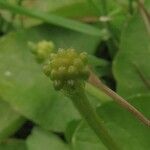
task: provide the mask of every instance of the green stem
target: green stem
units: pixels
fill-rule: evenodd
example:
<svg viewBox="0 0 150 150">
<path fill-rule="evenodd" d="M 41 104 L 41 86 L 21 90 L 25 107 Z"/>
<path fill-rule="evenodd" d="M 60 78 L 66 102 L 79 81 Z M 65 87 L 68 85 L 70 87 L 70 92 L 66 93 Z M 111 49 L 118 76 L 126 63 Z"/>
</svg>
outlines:
<svg viewBox="0 0 150 150">
<path fill-rule="evenodd" d="M 69 94 L 69 96 L 72 100 L 75 106 L 78 110 L 82 116 L 87 122 L 91 128 L 92 128 L 103 143 L 109 150 L 120 150 L 117 145 L 109 134 L 106 128 L 105 127 L 103 120 L 99 117 L 94 109 L 89 102 L 87 96 L 86 96 L 83 88 L 78 88 L 80 89 L 76 89 L 74 93 Z"/>
<path fill-rule="evenodd" d="M 86 82 L 86 86 L 85 89 L 87 93 L 95 97 L 101 104 L 112 101 L 112 99 L 103 92 L 98 89 L 91 84 L 87 83 Z"/>
<path fill-rule="evenodd" d="M 94 85 L 99 89 L 105 93 L 105 94 L 109 96 L 116 102 L 121 106 L 126 109 L 130 112 L 138 119 L 144 124 L 149 127 L 150 127 L 150 120 L 147 118 L 139 111 L 127 101 L 123 98 L 108 87 L 104 84 L 102 82 L 95 74 L 91 72 L 90 79 L 89 77 L 89 82 Z"/>
</svg>

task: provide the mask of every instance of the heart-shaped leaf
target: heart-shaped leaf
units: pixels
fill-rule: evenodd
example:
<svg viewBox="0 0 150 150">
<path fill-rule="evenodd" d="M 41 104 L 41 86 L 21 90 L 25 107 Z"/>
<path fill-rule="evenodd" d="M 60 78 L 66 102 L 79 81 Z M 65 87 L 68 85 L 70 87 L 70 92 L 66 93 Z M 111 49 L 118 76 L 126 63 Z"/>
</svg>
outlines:
<svg viewBox="0 0 150 150">
<path fill-rule="evenodd" d="M 18 130 L 23 123 L 24 122 L 24 118 L 22 117 L 10 107 L 8 103 L 7 103 L 1 99 L 0 100 L 0 141 L 3 140 L 14 133 L 17 129 Z"/>
<path fill-rule="evenodd" d="M 148 127 L 144 125 L 138 120 L 134 117 L 128 112 L 113 102 L 110 102 L 98 108 L 98 113 L 104 121 L 104 123 L 112 137 L 121 148 L 123 150 L 145 150 L 149 149 L 150 145 L 149 138 L 150 140 L 150 131 Z M 102 144 L 98 138 L 88 125 L 84 122 L 82 120 L 79 124 L 73 122 L 68 126 L 69 135 L 67 131 L 66 135 L 69 139 L 69 141 L 72 147 L 76 150 L 88 150 L 92 149 L 97 150 L 106 150 L 106 149 Z M 136 96 L 129 99 L 130 102 L 148 117 L 150 116 L 149 105 L 150 107 L 150 95 L 148 94 L 146 95 Z"/>
<path fill-rule="evenodd" d="M 68 145 L 63 142 L 60 138 L 61 137 L 59 137 L 52 133 L 48 132 L 45 131 L 39 128 L 34 128 L 31 135 L 29 136 L 27 140 L 27 144 L 28 150 L 42 150 L 40 149 L 47 150 L 69 150 L 69 149 Z"/>
<path fill-rule="evenodd" d="M 114 71 L 115 77 L 117 81 L 117 89 L 118 93 L 124 96 L 128 96 L 140 93 L 149 93 L 150 91 L 150 62 L 149 64 L 150 56 L 150 36 L 147 31 L 144 23 L 141 17 L 137 16 L 133 18 L 132 18 L 126 27 L 122 35 L 120 49 L 116 58 L 114 61 L 113 69 Z"/>
</svg>

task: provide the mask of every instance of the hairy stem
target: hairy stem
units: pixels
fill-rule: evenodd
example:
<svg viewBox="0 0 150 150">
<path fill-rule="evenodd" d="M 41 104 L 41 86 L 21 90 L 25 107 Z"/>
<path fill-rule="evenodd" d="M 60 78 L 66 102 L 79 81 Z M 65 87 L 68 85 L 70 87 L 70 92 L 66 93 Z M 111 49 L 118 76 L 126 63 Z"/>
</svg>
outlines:
<svg viewBox="0 0 150 150">
<path fill-rule="evenodd" d="M 116 93 L 108 87 L 101 82 L 97 77 L 96 75 L 91 72 L 91 76 L 90 77 L 89 82 L 94 85 L 101 90 L 107 95 L 111 97 L 116 102 L 121 106 L 130 112 L 138 119 L 144 124 L 149 127 L 150 127 L 150 120 L 147 118 L 139 111 L 133 106 L 123 98 Z"/>
<path fill-rule="evenodd" d="M 76 89 L 74 93 L 69 95 L 69 96 L 72 100 L 75 106 L 83 117 L 87 122 L 91 128 L 92 128 L 103 143 L 109 150 L 118 150 L 120 149 L 109 134 L 104 124 L 102 119 L 98 116 L 96 112 L 89 102 L 86 95 L 85 94 L 84 89 L 80 88 L 82 89 Z"/>
</svg>

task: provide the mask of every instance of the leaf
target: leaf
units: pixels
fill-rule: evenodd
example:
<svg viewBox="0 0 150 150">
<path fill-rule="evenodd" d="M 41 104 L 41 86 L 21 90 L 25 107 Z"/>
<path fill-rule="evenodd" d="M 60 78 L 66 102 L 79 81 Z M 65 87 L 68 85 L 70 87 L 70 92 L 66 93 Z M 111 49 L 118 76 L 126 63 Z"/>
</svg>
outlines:
<svg viewBox="0 0 150 150">
<path fill-rule="evenodd" d="M 96 49 L 98 45 L 101 40 L 101 38 L 87 35 L 85 34 L 79 33 L 75 31 L 68 30 L 60 27 L 59 28 L 55 26 L 49 25 L 44 25 L 46 24 L 38 26 L 28 29 L 29 30 L 25 30 L 25 33 L 21 33 L 26 35 L 28 41 L 31 41 L 36 42 L 43 39 L 50 40 L 52 40 L 54 43 L 56 47 L 56 49 L 60 48 L 64 48 L 64 49 L 68 48 L 72 48 L 77 49 L 75 50 L 82 52 L 80 51 L 85 51 L 89 54 L 94 54 Z M 99 59 L 99 63 L 102 67 L 102 65 L 107 65 L 107 61 L 100 61 Z M 94 62 L 94 58 L 90 60 Z M 95 65 L 98 65 L 98 61 L 97 64 Z M 97 60 L 97 59 L 95 60 L 96 62 Z"/>
<path fill-rule="evenodd" d="M 84 16 L 98 15 L 99 12 L 97 11 L 93 8 L 87 3 L 87 0 L 63 0 L 59 1 L 47 0 L 43 3 L 43 1 L 41 0 L 37 0 L 39 1 L 34 1 L 32 2 L 28 1 L 24 1 L 23 4 L 23 6 L 33 9 L 34 9 L 46 12 L 50 12 L 63 16 L 75 17 Z M 80 11 L 76 11 L 76 9 L 80 9 Z"/>
<path fill-rule="evenodd" d="M 0 144 L 0 150 L 27 150 L 25 142 L 22 140 L 12 139 L 8 139 L 8 140 L 1 143 Z"/>
<path fill-rule="evenodd" d="M 104 59 L 98 58 L 92 55 L 89 55 L 88 60 L 89 65 L 92 66 L 92 70 L 98 74 L 99 76 L 103 76 L 109 74 L 110 70 L 110 66 L 109 62 Z"/>
<path fill-rule="evenodd" d="M 3 37 L 0 41 L 0 58 L 1 62 L 0 67 L 0 94 L 4 100 L 8 102 L 15 110 L 21 114 L 44 128 L 55 131 L 59 132 L 63 132 L 65 130 L 67 123 L 74 119 L 79 119 L 80 117 L 78 113 L 72 104 L 70 100 L 66 98 L 60 93 L 55 91 L 52 86 L 50 80 L 44 75 L 40 66 L 36 62 L 34 58 L 27 45 L 27 41 L 39 41 L 45 39 L 54 41 L 57 47 L 65 48 L 72 47 L 76 49 L 82 50 L 88 50 L 86 51 L 92 53 L 98 43 L 99 39 L 65 29 L 52 26 L 47 26 L 43 25 L 27 30 L 9 34 L 9 35 Z"/>
<path fill-rule="evenodd" d="M 73 30 L 83 33 L 84 33 L 95 36 L 106 38 L 109 36 L 107 31 L 105 30 L 100 30 L 100 29 L 93 26 L 76 21 L 59 16 L 53 14 L 49 14 L 34 10 L 31 10 L 20 6 L 14 5 L 12 5 L 6 2 L 4 2 L 1 0 L 0 1 L 0 8 L 4 9 L 8 9 L 8 10 L 13 12 L 14 13 L 20 14 L 36 18 L 44 21 L 48 23 L 63 27 Z"/>
<path fill-rule="evenodd" d="M 43 4 L 43 0 L 33 1 L 27 0 L 21 2 L 21 5 L 26 8 L 33 9 L 47 13 L 54 13 L 58 15 L 70 17 L 74 17 L 89 16 L 96 14 L 96 13 L 95 9 L 91 9 L 90 5 L 85 1 L 87 0 L 65 0 L 57 1 L 49 0 L 45 0 Z M 4 18 L 9 22 L 14 21 L 12 22 L 16 24 L 14 25 L 24 24 L 22 25 L 27 27 L 31 26 L 36 25 L 42 22 L 42 21 L 37 20 L 37 19 L 25 17 L 26 16 L 21 17 L 18 15 L 15 16 L 12 21 L 12 13 L 5 10 L 0 10 L 2 17 Z M 9 2 L 11 4 L 19 5 L 17 3 L 18 0 L 16 1 L 6 1 Z M 80 9 L 80 11 L 75 11 L 78 9 Z"/>
<path fill-rule="evenodd" d="M 39 128 L 34 128 L 31 135 L 29 136 L 27 140 L 27 144 L 28 150 L 43 150 L 41 149 L 46 150 L 69 150 L 69 149 L 68 145 L 63 142 L 59 137 L 54 134 L 50 132 L 47 132 Z"/>
<path fill-rule="evenodd" d="M 149 149 L 150 145 L 149 141 L 150 137 L 150 131 L 148 127 L 142 124 L 136 119 L 128 112 L 113 102 L 110 102 L 98 108 L 97 113 L 103 118 L 105 125 L 109 131 L 109 132 L 113 138 L 120 146 L 122 150 L 145 150 Z M 99 141 L 99 140 L 93 131 L 89 128 L 85 122 L 81 121 L 76 127 L 75 129 L 74 124 L 75 123 L 70 124 L 68 128 L 69 132 L 73 132 L 72 133 L 71 144 L 75 150 L 86 150 L 90 149 L 99 150 L 106 150 L 106 149 Z M 146 94 L 148 95 L 133 96 L 129 101 L 142 112 L 148 117 L 150 116 L 149 105 L 150 107 L 150 94 Z M 70 136 L 71 133 L 68 135 Z M 71 129 L 73 128 L 74 130 Z"/>
<path fill-rule="evenodd" d="M 58 15 L 67 17 L 76 18 L 80 18 L 90 16 L 94 18 L 94 16 L 99 16 L 99 11 L 98 11 L 93 7 L 89 4 L 88 5 L 87 0 L 74 0 L 74 3 L 70 4 L 63 5 L 63 6 L 56 9 L 57 10 L 52 11 L 52 13 L 54 13 Z M 67 2 L 70 3 L 70 0 Z M 81 11 L 76 11 L 76 10 L 80 10 Z"/>
<path fill-rule="evenodd" d="M 6 102 L 1 99 L 0 100 L 0 141 L 6 138 L 11 135 L 17 130 L 18 130 L 23 123 L 24 121 L 23 117 L 22 117 L 9 106 Z"/>
<path fill-rule="evenodd" d="M 144 5 L 144 7 L 147 8 L 145 9 L 149 11 L 150 9 L 150 1 L 148 0 L 143 1 L 142 2 Z"/>
<path fill-rule="evenodd" d="M 4 100 L 8 101 L 14 109 L 26 117 L 43 126 L 48 129 L 57 131 L 61 131 L 65 129 L 65 125 L 70 119 L 75 118 L 79 116 L 69 100 L 58 94 L 54 90 L 49 80 L 43 73 L 40 66 L 36 62 L 33 56 L 27 46 L 28 38 L 28 32 L 22 32 L 24 33 L 10 34 L 2 39 L 0 43 L 1 47 L 0 56 L 1 62 L 3 62 L 0 66 L 1 75 L 0 76 L 0 94 Z M 30 32 L 31 35 L 34 34 L 35 29 L 32 33 Z M 37 29 L 37 34 L 41 35 L 40 34 Z M 32 38 L 33 40 L 33 35 Z"/>
<path fill-rule="evenodd" d="M 70 145 L 73 150 L 92 150 L 90 149 L 97 150 L 107 150 L 101 142 L 97 137 L 93 131 L 89 128 L 90 127 L 86 125 L 84 121 L 71 121 L 66 131 L 66 137 Z"/>
<path fill-rule="evenodd" d="M 150 82 L 150 64 L 148 63 L 150 59 L 150 38 L 142 19 L 138 16 L 132 18 L 124 30 L 122 34 L 120 49 L 117 56 L 114 61 L 113 68 L 114 74 L 117 81 L 117 89 L 118 93 L 124 96 L 128 96 L 140 93 L 149 93 L 150 89 L 147 87 L 146 83 Z"/>
</svg>

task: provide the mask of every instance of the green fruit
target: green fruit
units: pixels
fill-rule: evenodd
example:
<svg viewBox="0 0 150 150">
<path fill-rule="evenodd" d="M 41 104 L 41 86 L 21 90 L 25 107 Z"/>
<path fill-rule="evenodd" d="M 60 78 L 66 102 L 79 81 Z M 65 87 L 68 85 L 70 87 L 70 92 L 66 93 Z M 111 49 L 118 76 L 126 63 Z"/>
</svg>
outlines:
<svg viewBox="0 0 150 150">
<path fill-rule="evenodd" d="M 57 53 L 53 53 L 50 55 L 48 63 L 45 66 L 47 67 L 44 67 L 44 73 L 49 76 L 53 82 L 54 86 L 55 89 L 59 90 L 63 88 L 70 89 L 68 88 L 72 88 L 76 85 L 81 84 L 89 77 L 89 71 L 87 61 L 87 53 L 83 52 L 82 53 L 78 53 L 73 49 L 69 49 L 65 50 L 63 49 L 59 49 Z M 76 84 L 77 82 L 78 84 Z"/>
</svg>

